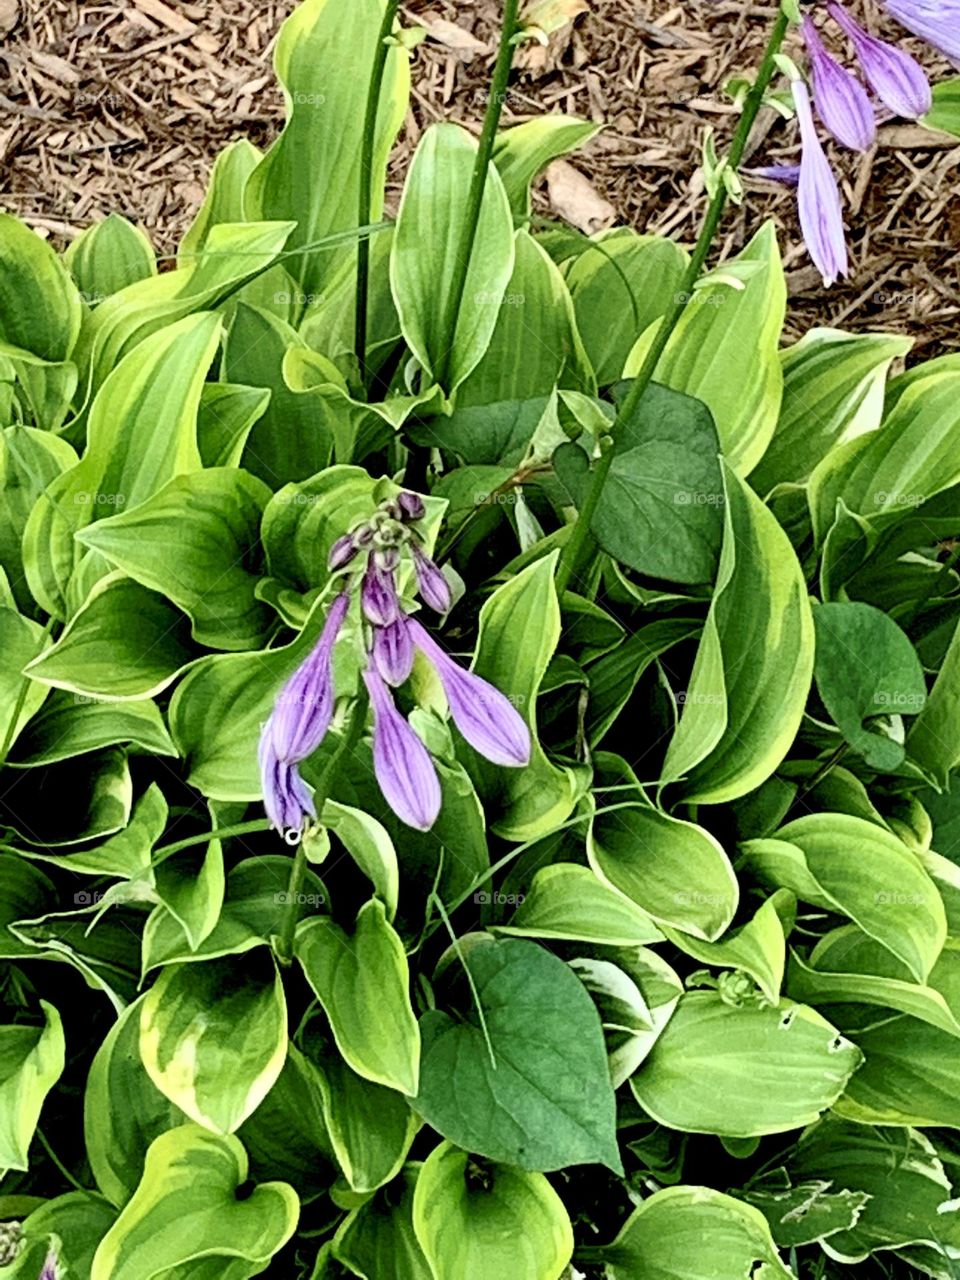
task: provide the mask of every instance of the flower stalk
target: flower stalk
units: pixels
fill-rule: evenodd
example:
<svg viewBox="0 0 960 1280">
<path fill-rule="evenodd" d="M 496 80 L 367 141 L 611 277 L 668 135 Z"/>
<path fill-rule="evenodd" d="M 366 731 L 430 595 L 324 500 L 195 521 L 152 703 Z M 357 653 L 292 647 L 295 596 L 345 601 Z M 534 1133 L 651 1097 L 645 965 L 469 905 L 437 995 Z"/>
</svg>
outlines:
<svg viewBox="0 0 960 1280">
<path fill-rule="evenodd" d="M 434 371 L 436 382 L 444 388 L 447 381 L 457 322 L 466 284 L 488 171 L 513 59 L 514 38 L 519 28 L 518 18 L 519 0 L 505 0 L 500 42 L 468 195 L 467 212 L 456 254 L 454 279 L 447 300 L 442 331 L 448 336 L 441 367 Z"/>
<path fill-rule="evenodd" d="M 591 525 L 612 465 L 617 439 L 625 423 L 634 415 L 644 393 L 651 382 L 658 363 L 691 297 L 704 267 L 727 205 L 729 193 L 725 184 L 720 182 L 710 202 L 699 237 L 671 308 L 660 325 L 640 370 L 631 385 L 610 428 L 608 442 L 593 471 L 587 494 L 559 560 L 556 577 L 556 593 L 561 597 L 578 569 L 591 534 Z M 746 97 L 742 114 L 733 138 L 727 162 L 730 171 L 736 173 L 743 159 L 751 131 L 777 68 L 776 61 L 790 22 L 788 14 L 781 7 L 767 44 L 755 82 Z"/>
</svg>

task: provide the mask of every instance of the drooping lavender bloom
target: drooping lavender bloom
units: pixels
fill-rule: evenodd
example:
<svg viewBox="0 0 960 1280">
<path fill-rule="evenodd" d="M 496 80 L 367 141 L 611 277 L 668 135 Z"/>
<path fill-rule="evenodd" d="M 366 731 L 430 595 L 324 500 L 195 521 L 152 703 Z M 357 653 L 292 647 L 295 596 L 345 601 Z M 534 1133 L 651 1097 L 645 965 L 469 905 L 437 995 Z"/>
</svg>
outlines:
<svg viewBox="0 0 960 1280">
<path fill-rule="evenodd" d="M 342 590 L 331 607 L 316 648 L 285 685 L 261 735 L 259 755 L 265 807 L 271 822 L 291 843 L 300 838 L 308 821 L 317 817 L 312 792 L 299 774 L 298 765 L 319 746 L 333 716 L 332 651 L 354 592 L 359 594 L 363 629 L 363 676 L 373 713 L 373 754 L 375 774 L 386 800 L 405 823 L 426 831 L 437 818 L 441 802 L 440 782 L 427 748 L 395 705 L 388 686 L 400 686 L 411 676 L 416 646 L 435 667 L 445 691 L 452 718 L 467 742 L 494 763 L 517 768 L 529 762 L 532 741 L 526 724 L 503 693 L 478 676 L 459 667 L 401 603 L 397 574 L 405 560 L 413 565 L 418 593 L 427 605 L 444 614 L 451 606 L 450 589 L 441 571 L 424 550 L 422 534 L 414 527 L 427 513 L 421 496 L 402 492 L 381 502 L 371 516 L 335 543 L 330 559 L 332 572 L 345 571 Z"/>
<path fill-rule="evenodd" d="M 526 723 L 506 696 L 483 678 L 460 667 L 441 647 L 414 617 L 408 623 L 415 644 L 430 661 L 441 680 L 453 720 L 463 737 L 475 750 L 493 763 L 508 767 L 521 767 L 529 762 L 531 747 L 530 733 Z"/>
<path fill-rule="evenodd" d="M 422 550 L 416 543 L 412 541 L 411 546 L 420 596 L 427 605 L 437 613 L 444 614 L 448 612 L 451 606 L 451 596 L 449 584 L 439 568 Z"/>
<path fill-rule="evenodd" d="M 57 1263 L 58 1262 L 55 1249 L 51 1248 L 48 1253 L 38 1280 L 59 1280 L 60 1272 Z"/>
<path fill-rule="evenodd" d="M 956 64 L 960 66 L 960 0 L 883 0 L 887 9 L 902 25 L 940 51 Z"/>
<path fill-rule="evenodd" d="M 399 518 L 406 522 L 416 522 L 423 518 L 426 509 L 422 497 L 418 494 L 407 491 L 399 493 L 396 501 L 399 509 Z"/>
<path fill-rule="evenodd" d="M 297 763 L 278 760 L 268 735 L 263 733 L 260 740 L 259 761 L 265 810 L 273 828 L 283 834 L 301 831 L 307 818 L 315 818 L 316 814 L 314 803 L 309 789 L 299 774 Z"/>
<path fill-rule="evenodd" d="M 368 621 L 377 626 L 388 626 L 399 617 L 401 610 L 392 573 L 381 569 L 371 556 L 363 581 L 361 592 L 361 604 L 364 615 Z"/>
<path fill-rule="evenodd" d="M 352 534 L 345 534 L 334 542 L 329 553 L 328 562 L 330 570 L 336 572 L 350 564 L 355 557 L 359 549 L 355 539 Z"/>
<path fill-rule="evenodd" d="M 264 732 L 269 735 L 274 753 L 279 761 L 300 761 L 306 759 L 319 745 L 329 726 L 334 707 L 334 692 L 332 674 L 332 652 L 349 604 L 349 595 L 341 592 L 331 605 L 316 647 L 289 679 L 278 696 Z"/>
<path fill-rule="evenodd" d="M 864 76 L 878 98 L 896 115 L 907 118 L 918 118 L 928 112 L 932 105 L 932 93 L 927 76 L 920 64 L 905 51 L 896 46 L 871 35 L 856 23 L 842 5 L 832 0 L 828 5 L 829 14 L 842 28 L 854 45 Z"/>
<path fill-rule="evenodd" d="M 761 166 L 743 170 L 744 173 L 751 177 L 779 183 L 786 186 L 795 188 L 799 184 L 800 174 L 800 165 L 779 165 Z"/>
<path fill-rule="evenodd" d="M 798 193 L 799 218 L 806 246 L 826 285 L 831 286 L 838 277 L 847 273 L 848 261 L 839 188 L 817 135 L 806 85 L 798 80 L 793 82 L 792 88 L 803 145 Z"/>
<path fill-rule="evenodd" d="M 876 132 L 875 114 L 866 91 L 857 78 L 845 68 L 827 51 L 811 18 L 807 16 L 803 21 L 803 33 L 809 57 L 815 107 L 824 125 L 843 145 L 858 151 L 867 151 L 875 140 Z"/>
<path fill-rule="evenodd" d="M 428 830 L 436 820 L 441 806 L 441 790 L 435 767 L 424 744 L 395 706 L 391 694 L 379 675 L 368 669 L 363 676 L 370 698 L 374 716 L 373 745 L 374 770 L 381 790 L 393 810 L 405 823 L 419 830 Z"/>
<path fill-rule="evenodd" d="M 411 672 L 414 656 L 414 648 L 405 614 L 386 627 L 378 627 L 374 629 L 371 653 L 373 663 L 383 680 L 394 687 L 405 682 Z"/>
</svg>

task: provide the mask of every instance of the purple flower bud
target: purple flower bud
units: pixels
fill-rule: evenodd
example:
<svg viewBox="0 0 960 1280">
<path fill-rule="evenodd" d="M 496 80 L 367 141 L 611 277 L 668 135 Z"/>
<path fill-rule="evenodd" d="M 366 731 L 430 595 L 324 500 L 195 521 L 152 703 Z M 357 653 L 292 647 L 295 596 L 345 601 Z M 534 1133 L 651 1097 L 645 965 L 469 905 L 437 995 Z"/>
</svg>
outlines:
<svg viewBox="0 0 960 1280">
<path fill-rule="evenodd" d="M 388 689 L 378 674 L 368 669 L 363 676 L 369 693 L 374 715 L 373 744 L 373 762 L 378 783 L 387 802 L 400 819 L 408 825 L 420 830 L 428 830 L 436 820 L 441 806 L 441 790 L 435 767 L 425 746 L 406 720 L 397 710 Z"/>
<path fill-rule="evenodd" d="M 361 592 L 361 602 L 364 615 L 374 626 L 386 626 L 395 621 L 401 612 L 395 584 L 392 573 L 381 570 L 372 560 L 368 564 L 364 577 Z"/>
<path fill-rule="evenodd" d="M 57 1261 L 56 1252 L 52 1247 L 48 1253 L 38 1280 L 59 1280 L 60 1273 Z"/>
<path fill-rule="evenodd" d="M 875 113 L 865 89 L 852 73 L 845 69 L 825 48 L 810 16 L 803 20 L 803 34 L 810 59 L 814 101 L 820 118 L 825 126 L 844 146 L 857 151 L 867 151 L 875 140 L 876 132 Z"/>
<path fill-rule="evenodd" d="M 374 665 L 384 681 L 393 686 L 399 686 L 409 677 L 412 667 L 414 652 L 413 643 L 408 628 L 406 615 L 401 614 L 394 622 L 385 627 L 378 627 L 374 629 L 371 654 Z"/>
<path fill-rule="evenodd" d="M 798 80 L 793 82 L 792 88 L 803 144 L 798 195 L 799 216 L 804 239 L 809 253 L 828 287 L 848 271 L 848 262 L 839 187 L 822 148 L 816 131 L 806 85 Z"/>
<path fill-rule="evenodd" d="M 396 501 L 400 512 L 399 518 L 407 522 L 414 522 L 422 519 L 425 514 L 425 505 L 420 495 L 409 491 L 402 491 L 397 497 Z"/>
<path fill-rule="evenodd" d="M 773 165 L 741 170 L 751 177 L 764 179 L 773 182 L 777 182 L 789 187 L 795 187 L 799 184 L 800 174 L 800 165 Z"/>
<path fill-rule="evenodd" d="M 956 64 L 960 66 L 960 0 L 885 0 L 886 8 L 902 25 L 940 51 Z"/>
<path fill-rule="evenodd" d="M 918 62 L 903 50 L 871 35 L 857 24 L 841 5 L 830 0 L 828 11 L 853 42 L 865 77 L 873 90 L 883 103 L 896 115 L 907 118 L 917 118 L 927 113 L 932 107 L 932 93 L 926 74 Z"/>
<path fill-rule="evenodd" d="M 419 594 L 428 607 L 441 614 L 448 612 L 451 606 L 451 595 L 449 585 L 439 567 L 413 542 L 411 546 L 416 572 Z"/>
<path fill-rule="evenodd" d="M 529 762 L 531 747 L 530 733 L 526 723 L 505 695 L 484 679 L 460 667 L 440 646 L 415 618 L 408 618 L 408 626 L 415 644 L 433 665 L 443 685 L 453 720 L 465 740 L 480 754 L 493 763 L 508 767 L 521 767 Z"/>
<path fill-rule="evenodd" d="M 272 826 L 281 833 L 302 831 L 306 817 L 315 818 L 316 812 L 312 796 L 308 787 L 299 774 L 297 764 L 278 760 L 268 736 L 261 735 L 259 754 L 264 807 Z"/>
<path fill-rule="evenodd" d="M 335 694 L 332 673 L 332 652 L 349 605 L 349 595 L 342 593 L 335 598 L 329 610 L 319 639 L 314 649 L 288 680 L 277 696 L 272 712 L 263 729 L 262 737 L 269 737 L 274 754 L 280 761 L 299 761 L 308 757 L 317 747 L 326 733 L 333 713 Z"/>
<path fill-rule="evenodd" d="M 337 539 L 332 546 L 329 554 L 328 563 L 330 570 L 335 572 L 347 566 L 353 559 L 357 553 L 358 549 L 357 543 L 352 535 L 346 534 Z"/>
</svg>

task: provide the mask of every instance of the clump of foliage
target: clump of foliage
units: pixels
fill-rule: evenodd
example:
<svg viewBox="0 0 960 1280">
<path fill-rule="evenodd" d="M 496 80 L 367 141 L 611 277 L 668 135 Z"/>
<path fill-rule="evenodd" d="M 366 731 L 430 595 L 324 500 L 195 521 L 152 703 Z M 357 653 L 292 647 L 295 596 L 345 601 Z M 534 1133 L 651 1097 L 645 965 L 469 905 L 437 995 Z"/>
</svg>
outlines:
<svg viewBox="0 0 960 1280">
<path fill-rule="evenodd" d="M 952 356 L 903 368 L 907 339 L 820 329 L 782 346 L 786 291 L 774 229 L 766 224 L 736 257 L 703 274 L 755 115 L 778 74 L 780 45 L 798 11 L 779 13 L 729 157 L 707 156 L 709 208 L 696 250 L 622 228 L 591 238 L 531 218 L 530 184 L 548 161 L 583 144 L 596 126 L 561 115 L 498 128 L 513 47 L 551 22 L 554 5 L 507 6 L 482 139 L 446 122 L 422 135 L 395 222 L 381 217 L 387 157 L 407 110 L 410 36 L 385 0 L 304 0 L 282 28 L 275 62 L 289 102 L 286 128 L 265 155 L 241 141 L 220 154 L 204 204 L 168 270 L 135 227 L 113 215 L 59 255 L 17 219 L 0 214 L 0 618 L 4 652 L 0 691 L 0 1276 L 5 1280 L 318 1280 L 353 1274 L 371 1280 L 734 1280 L 909 1273 L 951 1280 L 960 1257 L 960 671 L 960 362 Z"/>
</svg>

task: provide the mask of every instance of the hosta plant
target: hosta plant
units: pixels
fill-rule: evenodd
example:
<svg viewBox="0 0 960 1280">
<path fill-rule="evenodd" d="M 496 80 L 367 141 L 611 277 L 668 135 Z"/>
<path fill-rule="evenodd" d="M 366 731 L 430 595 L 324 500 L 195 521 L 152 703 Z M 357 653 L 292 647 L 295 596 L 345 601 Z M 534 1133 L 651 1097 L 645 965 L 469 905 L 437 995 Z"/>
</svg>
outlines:
<svg viewBox="0 0 960 1280">
<path fill-rule="evenodd" d="M 289 105 L 285 129 L 265 154 L 241 140 L 219 155 L 204 202 L 171 263 L 118 215 L 89 228 L 61 255 L 12 216 L 0 216 L 0 753 L 0 1276 L 5 1280 L 334 1280 L 724 1280 L 957 1273 L 960 1242 L 960 361 L 911 361 L 907 339 L 818 328 L 785 345 L 786 284 L 772 224 L 721 263 L 710 254 L 758 109 L 792 80 L 805 140 L 804 218 L 829 188 L 802 66 L 801 12 L 771 5 L 771 44 L 752 84 L 733 90 L 743 114 L 727 157 L 705 148 L 708 207 L 695 249 L 622 227 L 590 238 L 532 214 L 531 185 L 546 163 L 588 141 L 595 125 L 558 114 L 500 127 L 513 48 L 563 19 L 562 5 L 508 3 L 482 136 L 439 122 L 419 138 L 395 217 L 383 213 L 386 161 L 406 115 L 414 39 L 385 0 L 305 0 L 280 31 L 275 65 Z M 806 15 L 820 119 L 849 120 L 817 83 L 838 83 Z M 935 7 L 897 2 L 892 10 L 936 35 Z M 835 224 L 818 220 L 810 250 L 840 256 Z"/>
</svg>

